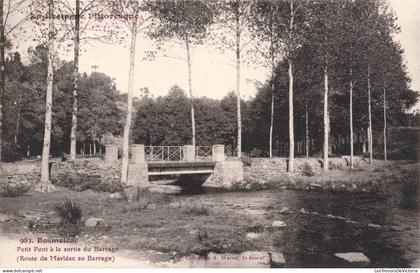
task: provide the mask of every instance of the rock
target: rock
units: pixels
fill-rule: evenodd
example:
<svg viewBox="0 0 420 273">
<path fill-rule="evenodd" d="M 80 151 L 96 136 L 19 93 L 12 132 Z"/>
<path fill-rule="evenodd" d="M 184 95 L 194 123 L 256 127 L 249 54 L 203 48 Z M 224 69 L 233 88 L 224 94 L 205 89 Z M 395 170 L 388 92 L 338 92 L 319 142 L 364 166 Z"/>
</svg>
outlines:
<svg viewBox="0 0 420 273">
<path fill-rule="evenodd" d="M 335 253 L 334 256 L 335 256 L 350 263 L 360 265 L 369 265 L 370 263 L 370 262 L 369 258 L 362 253 L 360 252 L 350 252 L 346 253 Z"/>
<path fill-rule="evenodd" d="M 123 199 L 123 197 L 121 193 L 120 192 L 117 192 L 109 194 L 109 198 L 115 200 L 119 200 Z"/>
<path fill-rule="evenodd" d="M 304 208 L 301 208 L 300 211 L 301 213 L 306 214 L 307 213 Z"/>
<path fill-rule="evenodd" d="M 0 222 L 5 222 L 11 219 L 11 217 L 9 215 L 3 214 L 0 213 Z"/>
<path fill-rule="evenodd" d="M 310 186 L 311 188 L 318 189 L 322 189 L 322 186 L 319 184 L 315 183 L 311 183 Z"/>
<path fill-rule="evenodd" d="M 248 233 L 246 233 L 246 238 L 249 240 L 253 240 L 258 238 L 262 235 L 260 233 L 250 232 Z"/>
<path fill-rule="evenodd" d="M 245 209 L 246 212 L 252 215 L 262 215 L 267 212 L 265 210 L 257 209 Z"/>
<path fill-rule="evenodd" d="M 404 231 L 404 229 L 397 226 L 390 226 L 390 228 L 389 226 L 390 230 L 395 231 Z"/>
<path fill-rule="evenodd" d="M 286 226 L 285 222 L 278 220 L 277 221 L 273 221 L 272 225 L 270 225 L 274 228 L 277 228 L 286 227 Z"/>
<path fill-rule="evenodd" d="M 288 207 L 284 207 L 278 212 L 281 214 L 291 213 L 291 212 Z"/>
<path fill-rule="evenodd" d="M 152 210 L 156 209 L 156 204 L 152 203 L 149 204 L 145 207 L 150 210 Z"/>
<path fill-rule="evenodd" d="M 169 205 L 170 208 L 173 208 L 177 209 L 181 207 L 183 205 L 179 202 L 171 202 Z"/>
<path fill-rule="evenodd" d="M 88 227 L 94 227 L 103 222 L 105 221 L 101 218 L 98 218 L 92 217 L 88 219 L 85 222 L 85 226 Z"/>
<path fill-rule="evenodd" d="M 198 231 L 196 230 L 193 230 L 189 231 L 189 235 L 190 234 L 192 235 L 197 234 Z"/>
<path fill-rule="evenodd" d="M 277 266 L 282 266 L 286 263 L 283 254 L 279 252 L 270 252 L 271 260 L 272 265 Z"/>
<path fill-rule="evenodd" d="M 369 228 L 377 229 L 381 229 L 383 227 L 381 226 L 376 224 L 370 223 L 366 226 Z"/>
</svg>

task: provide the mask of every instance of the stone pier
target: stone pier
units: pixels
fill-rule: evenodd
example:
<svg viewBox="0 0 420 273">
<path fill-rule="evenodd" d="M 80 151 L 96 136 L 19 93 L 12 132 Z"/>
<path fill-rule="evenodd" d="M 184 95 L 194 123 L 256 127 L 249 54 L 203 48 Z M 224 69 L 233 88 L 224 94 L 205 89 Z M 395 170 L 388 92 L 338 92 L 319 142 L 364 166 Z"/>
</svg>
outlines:
<svg viewBox="0 0 420 273">
<path fill-rule="evenodd" d="M 118 149 L 117 145 L 105 145 L 105 161 L 108 162 L 113 162 L 118 160 Z"/>
<path fill-rule="evenodd" d="M 192 162 L 195 161 L 195 147 L 192 145 L 184 145 L 183 148 L 183 160 L 188 162 Z"/>
<path fill-rule="evenodd" d="M 213 156 L 213 161 L 218 162 L 225 161 L 225 146 L 223 145 L 214 145 L 213 147 L 213 151 L 212 158 Z"/>
<path fill-rule="evenodd" d="M 133 144 L 131 147 L 131 159 L 128 170 L 128 177 L 127 184 L 130 186 L 147 187 L 149 186 L 148 175 L 148 168 L 147 163 L 145 160 L 145 149 L 143 144 Z"/>
</svg>

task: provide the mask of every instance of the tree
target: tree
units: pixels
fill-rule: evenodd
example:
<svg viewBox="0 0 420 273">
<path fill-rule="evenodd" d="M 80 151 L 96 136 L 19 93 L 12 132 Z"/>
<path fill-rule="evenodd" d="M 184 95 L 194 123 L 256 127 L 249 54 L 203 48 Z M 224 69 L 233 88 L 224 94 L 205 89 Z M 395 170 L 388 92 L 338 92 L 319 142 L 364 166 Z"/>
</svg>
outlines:
<svg viewBox="0 0 420 273">
<path fill-rule="evenodd" d="M 251 8 L 253 2 L 250 0 L 226 0 L 228 1 L 221 0 L 218 4 L 218 14 L 219 16 L 218 23 L 222 28 L 220 29 L 222 33 L 222 40 L 227 44 L 229 49 L 233 49 L 236 56 L 236 95 L 237 99 L 236 103 L 237 113 L 237 157 L 241 157 L 242 151 L 242 132 L 241 109 L 241 91 L 240 87 L 241 79 L 241 54 L 248 44 L 252 42 L 254 37 L 250 33 L 249 28 L 251 24 L 250 17 Z M 222 31 L 227 30 L 227 35 Z"/>
<path fill-rule="evenodd" d="M 93 16 L 86 16 L 88 12 L 95 13 L 101 13 L 104 8 L 99 1 L 95 0 L 83 1 L 75 0 L 74 10 L 67 0 L 58 0 L 58 9 L 61 14 L 67 14 L 74 18 L 74 25 L 72 20 L 61 17 L 60 26 L 63 31 L 62 38 L 64 40 L 70 39 L 73 43 L 73 62 L 74 66 L 73 73 L 73 102 L 72 123 L 70 139 L 70 158 L 74 160 L 76 158 L 77 126 L 78 97 L 79 81 L 79 66 L 80 44 L 81 41 L 95 40 L 96 41 L 106 42 L 111 38 L 111 34 L 116 35 L 112 28 L 104 28 L 99 25 L 100 21 Z M 80 19 L 85 17 L 84 23 L 81 24 Z"/>
<path fill-rule="evenodd" d="M 2 106 L 3 107 L 5 91 L 5 50 L 10 44 L 11 37 L 16 31 L 20 29 L 25 22 L 29 19 L 29 15 L 26 15 L 20 18 L 16 14 L 20 12 L 24 8 L 28 1 L 24 0 L 8 1 L 0 0 L 0 163 L 2 160 L 2 151 L 3 139 L 2 134 L 3 112 Z M 18 19 L 16 20 L 9 20 L 13 17 Z"/>
<path fill-rule="evenodd" d="M 323 167 L 324 171 L 327 171 L 329 166 L 328 157 L 329 153 L 330 129 L 329 98 L 330 94 L 330 77 L 333 72 L 334 65 L 337 60 L 338 52 L 338 46 L 343 36 L 342 27 L 342 18 L 343 10 L 341 1 L 322 1 L 318 2 L 313 2 L 311 6 L 311 19 L 309 25 L 311 30 L 307 35 L 308 42 L 310 43 L 313 51 L 315 63 L 321 67 L 319 70 L 321 70 L 323 75 L 323 128 Z"/>
<path fill-rule="evenodd" d="M 52 122 L 51 124 L 52 114 L 52 103 L 54 72 L 54 32 L 55 34 L 54 25 L 54 0 L 49 0 L 49 26 L 48 49 L 48 64 L 47 85 L 46 106 L 44 131 L 43 150 L 42 155 L 41 170 L 40 191 L 47 192 L 54 190 L 54 187 L 49 179 L 49 158 L 50 152 L 51 132 Z"/>
<path fill-rule="evenodd" d="M 273 157 L 273 137 L 274 115 L 275 87 L 274 79 L 277 65 L 284 56 L 284 49 L 285 33 L 287 33 L 285 18 L 285 14 L 283 14 L 283 10 L 285 10 L 285 2 L 281 1 L 265 1 L 256 1 L 255 7 L 253 9 L 252 15 L 253 30 L 259 37 L 261 42 L 255 43 L 259 51 L 271 68 L 271 76 L 270 80 L 271 84 L 271 95 L 269 141 L 269 157 Z"/>
<path fill-rule="evenodd" d="M 194 147 L 196 146 L 196 127 L 192 81 L 192 72 L 191 49 L 192 46 L 202 43 L 207 34 L 209 26 L 213 23 L 213 11 L 207 1 L 197 0 L 194 1 L 184 0 L 169 1 L 163 0 L 153 1 L 150 4 L 152 13 L 158 20 L 158 26 L 154 28 L 154 31 L 151 36 L 155 39 L 174 39 L 181 42 L 185 49 L 187 66 L 188 68 L 188 81 L 190 100 L 192 138 L 191 142 Z"/>
<path fill-rule="evenodd" d="M 145 3 L 140 2 L 133 0 L 116 1 L 109 1 L 109 6 L 115 17 L 119 19 L 128 30 L 130 35 L 130 46 L 129 53 L 130 51 L 129 64 L 129 74 L 127 94 L 127 112 L 126 121 L 124 126 L 123 143 L 122 165 L 121 174 L 121 183 L 126 184 L 128 176 L 129 150 L 129 142 L 133 111 L 132 107 L 133 99 L 133 85 L 134 79 L 135 57 L 136 43 L 138 34 L 144 31 L 149 27 L 149 23 L 152 17 L 147 11 Z M 121 16 L 126 14 L 130 16 Z"/>
</svg>

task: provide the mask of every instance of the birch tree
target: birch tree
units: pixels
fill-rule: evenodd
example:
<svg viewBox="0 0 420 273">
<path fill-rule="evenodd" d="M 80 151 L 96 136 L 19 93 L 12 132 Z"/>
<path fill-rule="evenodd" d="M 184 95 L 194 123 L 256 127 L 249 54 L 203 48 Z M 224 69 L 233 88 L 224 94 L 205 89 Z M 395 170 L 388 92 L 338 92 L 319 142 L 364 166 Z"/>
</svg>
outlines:
<svg viewBox="0 0 420 273">
<path fill-rule="evenodd" d="M 273 154 L 273 132 L 275 112 L 274 110 L 275 92 L 275 79 L 276 67 L 285 56 L 285 43 L 287 31 L 287 23 L 285 19 L 286 14 L 284 14 L 285 6 L 285 2 L 281 1 L 267 1 L 261 0 L 256 2 L 252 12 L 253 24 L 253 30 L 257 35 L 259 39 L 259 42 L 255 43 L 260 54 L 265 61 L 261 64 L 267 64 L 270 68 L 271 101 L 270 112 L 269 141 L 269 157 L 272 158 Z"/>
<path fill-rule="evenodd" d="M 319 69 L 322 74 L 323 82 L 323 154 L 323 167 L 324 171 L 327 171 L 329 167 L 329 144 L 330 128 L 329 105 L 330 81 L 332 70 L 339 54 L 337 53 L 339 44 L 343 37 L 342 26 L 342 1 L 324 1 L 320 2 L 314 2 L 311 6 L 311 15 L 310 28 L 312 31 L 308 32 L 307 36 L 313 50 L 315 61 L 320 67 Z"/>
<path fill-rule="evenodd" d="M 54 79 L 54 58 L 55 54 L 54 49 L 55 30 L 54 25 L 54 0 L 49 0 L 48 7 L 49 20 L 48 47 L 48 61 L 47 82 L 46 105 L 45 118 L 44 131 L 43 146 L 41 166 L 41 177 L 39 190 L 43 192 L 50 192 L 55 188 L 52 184 L 49 178 L 49 166 L 50 146 L 51 140 L 52 118 L 52 102 Z"/>
<path fill-rule="evenodd" d="M 117 0 L 113 1 L 109 1 L 108 4 L 115 18 L 119 20 L 128 32 L 130 37 L 129 58 L 129 72 L 127 94 L 127 112 L 123 136 L 123 151 L 122 158 L 121 179 L 121 183 L 126 184 L 128 177 L 129 151 L 130 132 L 131 128 L 133 111 L 133 91 L 134 75 L 136 51 L 136 44 L 138 36 L 143 33 L 149 28 L 152 17 L 143 1 L 131 0 L 124 0 L 122 1 Z"/>
<path fill-rule="evenodd" d="M 180 42 L 185 51 L 186 56 L 181 60 L 186 60 L 188 71 L 188 85 L 190 100 L 191 123 L 192 133 L 192 138 L 191 142 L 194 147 L 196 146 L 196 126 L 194 108 L 194 100 L 192 78 L 192 51 L 193 47 L 202 43 L 208 33 L 209 28 L 213 22 L 213 14 L 214 10 L 209 5 L 208 1 L 202 1 L 176 0 L 172 1 L 160 0 L 150 2 L 151 11 L 158 21 L 157 25 L 151 34 L 152 38 L 159 40 L 171 39 Z"/>
<path fill-rule="evenodd" d="M 81 42 L 84 43 L 92 41 L 107 42 L 111 41 L 111 37 L 116 35 L 114 28 L 104 27 L 105 22 L 94 16 L 89 16 L 88 13 L 95 13 L 99 14 L 105 11 L 105 5 L 101 2 L 97 0 L 91 0 L 87 1 L 75 0 L 74 6 L 67 0 L 59 0 L 57 3 L 57 8 L 60 14 L 68 16 L 67 17 L 61 16 L 58 18 L 60 19 L 58 23 L 61 31 L 60 40 L 65 41 L 71 41 L 73 45 L 73 63 L 74 67 L 73 72 L 73 88 L 72 123 L 70 137 L 70 159 L 74 160 L 76 156 L 77 128 L 78 97 L 79 87 L 79 61 Z"/>
<path fill-rule="evenodd" d="M 6 47 L 11 45 L 10 43 L 13 37 L 15 39 L 16 34 L 29 19 L 29 14 L 23 12 L 28 6 L 30 0 L 0 0 L 0 163 L 2 160 L 2 136 L 3 108 L 5 88 L 5 51 Z"/>
<path fill-rule="evenodd" d="M 220 0 L 218 3 L 218 25 L 220 26 L 219 31 L 221 32 L 222 40 L 225 44 L 227 48 L 234 51 L 236 59 L 236 85 L 237 129 L 237 157 L 241 157 L 242 153 L 242 129 L 241 106 L 241 64 L 243 63 L 242 54 L 246 48 L 254 39 L 254 35 L 251 34 L 249 30 L 251 23 L 250 17 L 253 1 L 249 0 Z"/>
</svg>

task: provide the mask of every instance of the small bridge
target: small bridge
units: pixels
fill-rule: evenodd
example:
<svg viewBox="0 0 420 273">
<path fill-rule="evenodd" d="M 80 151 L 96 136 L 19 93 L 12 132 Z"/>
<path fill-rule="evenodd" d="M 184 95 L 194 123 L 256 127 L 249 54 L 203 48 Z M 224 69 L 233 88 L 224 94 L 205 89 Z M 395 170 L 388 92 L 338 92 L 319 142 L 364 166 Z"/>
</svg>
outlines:
<svg viewBox="0 0 420 273">
<path fill-rule="evenodd" d="M 129 171 L 128 178 L 129 184 L 142 184 L 149 181 L 149 176 L 161 176 L 176 175 L 182 177 L 189 177 L 194 176 L 198 178 L 206 178 L 214 172 L 217 162 L 225 161 L 224 145 L 202 146 L 195 146 L 190 145 L 178 146 L 146 146 L 139 144 L 131 145 L 131 158 L 129 166 Z M 118 157 L 118 147 L 115 145 L 106 145 L 106 161 L 115 161 Z"/>
</svg>

